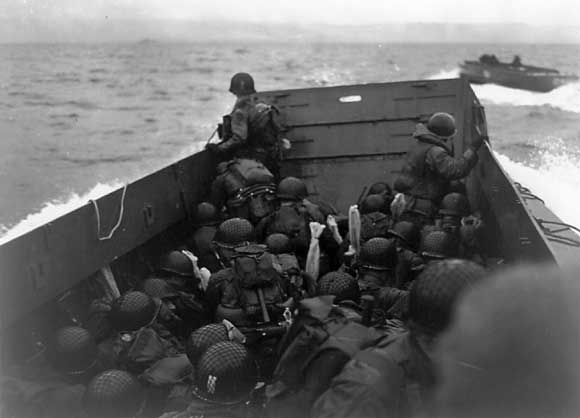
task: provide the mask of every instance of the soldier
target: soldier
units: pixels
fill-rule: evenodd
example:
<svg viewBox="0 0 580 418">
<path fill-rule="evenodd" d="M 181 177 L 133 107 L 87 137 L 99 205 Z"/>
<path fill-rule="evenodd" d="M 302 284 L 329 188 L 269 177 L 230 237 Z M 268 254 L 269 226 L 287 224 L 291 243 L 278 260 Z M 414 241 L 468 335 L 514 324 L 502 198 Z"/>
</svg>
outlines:
<svg viewBox="0 0 580 418">
<path fill-rule="evenodd" d="M 231 218 L 221 223 L 218 227 L 213 244 L 214 253 L 219 262 L 222 270 L 230 267 L 231 258 L 235 253 L 235 248 L 248 245 L 256 241 L 254 227 L 248 220 L 240 218 Z M 213 271 L 211 273 L 217 273 Z"/>
<path fill-rule="evenodd" d="M 196 230 L 187 241 L 187 246 L 198 258 L 198 266 L 207 268 L 210 271 L 216 271 L 221 268 L 218 261 L 215 257 L 212 247 L 212 243 L 214 239 L 220 220 L 219 214 L 217 208 L 212 204 L 208 202 L 202 202 L 197 207 L 195 219 Z"/>
<path fill-rule="evenodd" d="M 435 260 L 444 260 L 442 259 L 457 257 L 459 254 L 458 250 L 459 244 L 455 236 L 454 236 L 448 232 L 436 230 L 427 233 L 422 239 L 420 248 L 421 252 L 420 251 L 421 256 L 426 263 Z"/>
<path fill-rule="evenodd" d="M 230 341 L 214 343 L 202 354 L 197 363 L 192 393 L 194 399 L 183 412 L 168 412 L 159 418 L 191 418 L 195 417 L 218 418 L 244 418 L 255 415 L 258 411 L 252 402 L 253 391 L 257 381 L 257 368 L 247 349 L 239 343 Z"/>
<path fill-rule="evenodd" d="M 94 377 L 88 385 L 83 398 L 83 406 L 88 418 L 135 418 L 140 416 L 145 406 L 145 392 L 135 377 L 126 371 L 118 370 L 107 370 Z"/>
<path fill-rule="evenodd" d="M 400 289 L 408 289 L 410 284 L 422 270 L 424 266 L 424 261 L 417 253 L 420 243 L 420 232 L 418 226 L 408 221 L 399 221 L 388 231 L 387 236 L 395 239 L 397 250 L 397 259 L 396 276 L 397 278 L 396 287 Z"/>
<path fill-rule="evenodd" d="M 421 226 L 431 222 L 435 214 L 436 207 L 449 188 L 450 181 L 465 178 L 478 161 L 477 152 L 486 138 L 479 136 L 473 139 L 472 143 L 461 157 L 454 158 L 447 142 L 456 134 L 455 120 L 450 114 L 440 112 L 432 115 L 426 125 L 418 124 L 413 135 L 416 140 L 415 145 L 407 152 L 406 159 L 401 172 L 395 183 L 396 190 L 405 194 L 405 207 L 402 216 L 399 220 L 408 220 L 417 223 Z"/>
<path fill-rule="evenodd" d="M 360 207 L 361 221 L 361 242 L 365 242 L 372 238 L 379 237 L 385 237 L 388 230 L 391 225 L 391 219 L 386 209 L 388 206 L 386 199 L 382 195 L 376 194 L 370 194 L 362 202 Z"/>
<path fill-rule="evenodd" d="M 393 287 L 396 283 L 395 269 L 397 264 L 397 250 L 395 240 L 384 238 L 372 238 L 362 245 L 359 257 L 357 262 L 358 272 L 358 282 L 363 294 L 372 294 L 377 292 L 380 287 Z"/>
<path fill-rule="evenodd" d="M 211 202 L 221 210 L 225 204 L 229 217 L 239 217 L 250 220 L 253 224 L 257 224 L 260 220 L 270 214 L 276 208 L 276 179 L 269 169 L 259 161 L 238 158 L 233 160 L 220 163 L 217 168 L 217 176 L 211 186 Z"/>
<path fill-rule="evenodd" d="M 321 296 L 315 298 L 305 299 L 299 303 L 299 313 L 288 333 L 280 345 L 284 349 L 274 374 L 273 383 L 267 387 L 268 404 L 266 408 L 267 416 L 274 418 L 308 416 L 311 407 L 316 398 L 326 390 L 333 377 L 339 373 L 346 362 L 361 349 L 371 346 L 380 336 L 373 328 L 368 328 L 344 316 L 344 310 L 332 305 L 332 296 Z M 343 273 L 331 272 L 320 279 L 321 294 L 337 294 L 336 300 L 355 299 L 359 293 L 356 287 L 356 279 Z"/>
<path fill-rule="evenodd" d="M 231 80 L 229 91 L 237 97 L 233 110 L 230 114 L 224 117 L 220 137 L 223 141 L 218 144 L 208 144 L 207 148 L 221 156 L 253 159 L 263 162 L 278 180 L 279 176 L 279 163 L 281 156 L 281 146 L 282 142 L 281 133 L 282 128 L 277 108 L 264 102 L 257 97 L 253 79 L 248 73 L 236 73 Z"/>
<path fill-rule="evenodd" d="M 382 339 L 373 347 L 360 351 L 346 364 L 341 373 L 334 378 L 329 389 L 317 400 L 310 415 L 318 418 L 327 417 L 400 417 L 429 415 L 428 405 L 435 382 L 432 358 L 435 340 L 448 327 L 454 307 L 459 295 L 480 280 L 484 274 L 483 269 L 477 265 L 468 261 L 458 260 L 445 260 L 428 266 L 411 288 L 409 299 L 409 324 L 410 331 L 387 336 Z"/>
<path fill-rule="evenodd" d="M 441 337 L 436 356 L 440 372 L 440 383 L 437 396 L 437 417 L 517 417 L 557 417 L 564 418 L 580 416 L 580 370 L 577 366 L 580 349 L 580 293 L 576 272 L 551 265 L 528 265 L 502 271 L 464 296 L 458 307 L 456 317 L 450 329 Z"/>
</svg>

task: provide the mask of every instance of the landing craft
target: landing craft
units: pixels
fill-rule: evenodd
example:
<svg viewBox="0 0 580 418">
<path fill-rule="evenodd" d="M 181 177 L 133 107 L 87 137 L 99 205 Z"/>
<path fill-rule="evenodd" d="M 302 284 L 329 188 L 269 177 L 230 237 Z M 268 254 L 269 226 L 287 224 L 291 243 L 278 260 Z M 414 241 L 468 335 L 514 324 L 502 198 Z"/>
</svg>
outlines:
<svg viewBox="0 0 580 418">
<path fill-rule="evenodd" d="M 498 61 L 495 55 L 485 55 L 480 57 L 479 61 L 471 61 L 467 60 L 460 64 L 460 71 L 461 75 L 467 78 L 471 83 L 480 84 L 492 83 L 512 88 L 541 92 L 548 92 L 567 83 L 573 82 L 578 80 L 578 76 L 571 74 L 562 74 L 557 70 L 549 68 L 526 65 L 522 65 L 520 62 L 505 63 Z"/>
<path fill-rule="evenodd" d="M 203 151 L 176 162 L 0 246 L 1 297 L 0 340 L 2 367 L 25 362 L 44 349 L 49 337 L 56 328 L 69 324 L 84 324 L 88 316 L 88 306 L 105 281 L 122 292 L 149 273 L 155 260 L 165 252 L 179 247 L 192 232 L 194 208 L 207 196 L 217 163 L 211 153 Z M 454 145 L 454 154 L 461 155 L 473 136 L 487 131 L 484 109 L 470 87 L 467 78 L 342 86 L 265 92 L 259 96 L 280 109 L 285 119 L 285 136 L 292 141 L 292 152 L 282 163 L 282 174 L 304 178 L 312 198 L 330 203 L 344 214 L 366 185 L 379 181 L 393 181 L 402 166 L 405 154 L 413 142 L 412 133 L 417 122 L 425 122 L 433 112 L 449 112 L 456 118 L 458 132 Z M 562 266 L 579 264 L 580 256 L 580 238 L 544 205 L 543 201 L 510 179 L 494 155 L 490 144 L 484 144 L 479 153 L 479 162 L 466 181 L 471 208 L 481 211 L 486 227 L 483 250 L 498 264 L 546 261 Z"/>
</svg>

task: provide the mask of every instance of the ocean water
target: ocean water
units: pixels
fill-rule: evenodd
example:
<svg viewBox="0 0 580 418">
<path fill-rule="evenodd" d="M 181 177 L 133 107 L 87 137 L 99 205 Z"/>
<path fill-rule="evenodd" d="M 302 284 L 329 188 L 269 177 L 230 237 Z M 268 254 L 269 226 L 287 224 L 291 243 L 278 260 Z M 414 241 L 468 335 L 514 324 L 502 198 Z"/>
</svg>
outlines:
<svg viewBox="0 0 580 418">
<path fill-rule="evenodd" d="M 254 76 L 258 90 L 457 77 L 459 62 L 493 52 L 503 61 L 518 53 L 525 62 L 558 68 L 561 72 L 580 73 L 580 45 L 427 45 L 353 44 L 203 43 L 174 44 L 142 42 L 133 44 L 114 44 L 0 45 L 0 133 L 0 239 L 4 241 L 71 210 L 126 183 L 200 149 L 223 114 L 229 112 L 234 98 L 227 91 L 231 74 L 240 71 L 250 72 Z M 580 84 L 574 82 L 547 93 L 533 93 L 493 85 L 473 86 L 485 107 L 494 150 L 510 175 L 545 200 L 548 206 L 567 222 L 580 225 Z"/>
</svg>

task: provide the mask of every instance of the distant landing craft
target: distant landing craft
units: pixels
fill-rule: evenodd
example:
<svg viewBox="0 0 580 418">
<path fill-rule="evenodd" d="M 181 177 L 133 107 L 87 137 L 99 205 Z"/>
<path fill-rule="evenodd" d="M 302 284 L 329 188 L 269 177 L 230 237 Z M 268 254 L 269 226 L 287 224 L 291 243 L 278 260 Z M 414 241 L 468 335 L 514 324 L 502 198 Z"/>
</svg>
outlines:
<svg viewBox="0 0 580 418">
<path fill-rule="evenodd" d="M 499 61 L 495 55 L 489 55 L 485 54 L 480 57 L 478 61 L 466 61 L 460 64 L 461 75 L 467 78 L 471 83 L 480 84 L 491 83 L 518 89 L 540 92 L 548 92 L 567 83 L 573 82 L 578 80 L 578 76 L 571 74 L 560 74 L 558 70 L 548 68 L 526 65 L 522 64 L 517 55 L 511 63 L 503 63 Z"/>
</svg>

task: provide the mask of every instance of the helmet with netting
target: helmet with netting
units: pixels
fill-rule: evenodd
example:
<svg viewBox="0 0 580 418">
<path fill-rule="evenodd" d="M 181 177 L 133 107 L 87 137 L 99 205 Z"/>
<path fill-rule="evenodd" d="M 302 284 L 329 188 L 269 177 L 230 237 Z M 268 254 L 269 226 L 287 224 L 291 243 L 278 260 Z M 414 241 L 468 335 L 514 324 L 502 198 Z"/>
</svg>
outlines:
<svg viewBox="0 0 580 418">
<path fill-rule="evenodd" d="M 267 246 L 268 250 L 271 254 L 280 254 L 287 253 L 291 252 L 290 240 L 288 236 L 284 234 L 280 233 L 273 233 L 268 236 L 265 241 L 265 245 Z"/>
<path fill-rule="evenodd" d="M 52 365 L 61 372 L 69 374 L 76 374 L 81 373 L 92 367 L 95 363 L 97 359 L 97 345 L 88 330 L 77 326 L 68 326 L 57 330 L 47 348 L 47 357 Z"/>
<path fill-rule="evenodd" d="M 247 350 L 242 344 L 230 341 L 216 343 L 208 348 L 198 361 L 197 368 L 195 372 L 195 383 L 193 393 L 198 397 L 207 401 L 222 404 L 235 404 L 246 400 L 252 391 L 257 381 L 257 372 L 255 363 Z"/>
<path fill-rule="evenodd" d="M 467 199 L 463 194 L 457 193 L 450 193 L 445 195 L 440 204 L 439 213 L 442 215 L 446 215 L 458 217 L 463 217 L 469 214 L 469 203 Z"/>
<path fill-rule="evenodd" d="M 107 370 L 95 376 L 89 383 L 86 388 L 82 401 L 84 410 L 89 418 L 110 418 L 133 417 L 142 409 L 145 399 L 145 394 L 143 389 L 137 379 L 128 372 L 120 370 Z"/>
<path fill-rule="evenodd" d="M 384 212 L 387 205 L 387 201 L 386 201 L 385 197 L 379 194 L 370 194 L 362 201 L 361 206 L 360 213 L 365 214 L 375 212 Z"/>
<path fill-rule="evenodd" d="M 212 204 L 208 202 L 203 202 L 198 204 L 196 210 L 195 220 L 196 224 L 201 225 L 211 225 L 219 223 L 219 214 L 217 208 Z"/>
<path fill-rule="evenodd" d="M 358 264 L 363 267 L 379 270 L 385 270 L 394 268 L 397 263 L 397 250 L 395 240 L 380 237 L 376 237 L 369 240 L 362 244 L 359 257 Z"/>
<path fill-rule="evenodd" d="M 247 73 L 243 72 L 236 73 L 231 79 L 229 91 L 234 94 L 239 95 L 243 95 L 252 94 L 256 92 L 255 90 L 254 81 L 251 75 Z"/>
<path fill-rule="evenodd" d="M 329 272 L 319 279 L 318 283 L 317 294 L 321 296 L 324 295 L 335 295 L 335 303 L 344 300 L 350 300 L 357 301 L 360 297 L 360 291 L 358 283 L 356 279 L 348 273 L 341 271 L 335 271 L 333 272 Z"/>
<path fill-rule="evenodd" d="M 425 332 L 436 334 L 444 330 L 450 322 L 454 308 L 460 294 L 482 278 L 485 274 L 485 270 L 477 264 L 467 260 L 449 259 L 428 264 L 423 271 L 411 286 L 409 298 L 409 317 L 415 325 Z"/>
<path fill-rule="evenodd" d="M 457 256 L 458 246 L 457 238 L 453 235 L 445 231 L 436 230 L 428 233 L 423 237 L 421 244 L 421 255 L 426 258 L 431 259 L 443 259 Z"/>
<path fill-rule="evenodd" d="M 110 314 L 111 322 L 118 331 L 135 331 L 153 322 L 158 312 L 158 306 L 152 298 L 145 293 L 138 291 L 129 291 L 118 298 L 113 302 Z"/>
<path fill-rule="evenodd" d="M 229 336 L 225 325 L 221 323 L 212 323 L 204 326 L 192 332 L 186 342 L 186 352 L 191 364 L 195 367 L 199 359 L 209 347 L 219 342 L 230 341 Z"/>
<path fill-rule="evenodd" d="M 189 257 L 182 252 L 178 250 L 174 250 L 167 253 L 162 256 L 159 263 L 159 270 L 166 273 L 189 277 L 193 275 L 193 266 L 192 262 Z"/>
<path fill-rule="evenodd" d="M 217 244 L 226 247 L 233 248 L 237 246 L 246 244 L 254 240 L 254 227 L 247 219 L 239 218 L 230 218 L 219 225 L 214 239 Z"/>
<path fill-rule="evenodd" d="M 295 200 L 297 201 L 306 198 L 308 194 L 306 184 L 301 179 L 294 177 L 286 177 L 280 181 L 277 191 L 277 195 L 279 199 L 286 200 Z"/>
<path fill-rule="evenodd" d="M 148 295 L 154 298 L 163 299 L 178 296 L 178 292 L 173 288 L 169 282 L 163 279 L 157 278 L 148 278 L 142 283 L 141 290 Z"/>
<path fill-rule="evenodd" d="M 432 115 L 429 120 L 427 124 L 427 129 L 436 135 L 444 138 L 448 138 L 452 136 L 456 133 L 456 125 L 455 120 L 451 114 L 443 112 L 439 112 Z"/>
<path fill-rule="evenodd" d="M 388 231 L 388 235 L 398 238 L 408 245 L 411 249 L 415 250 L 419 247 L 420 241 L 420 231 L 417 225 L 411 222 L 407 221 L 399 221 Z"/>
</svg>

